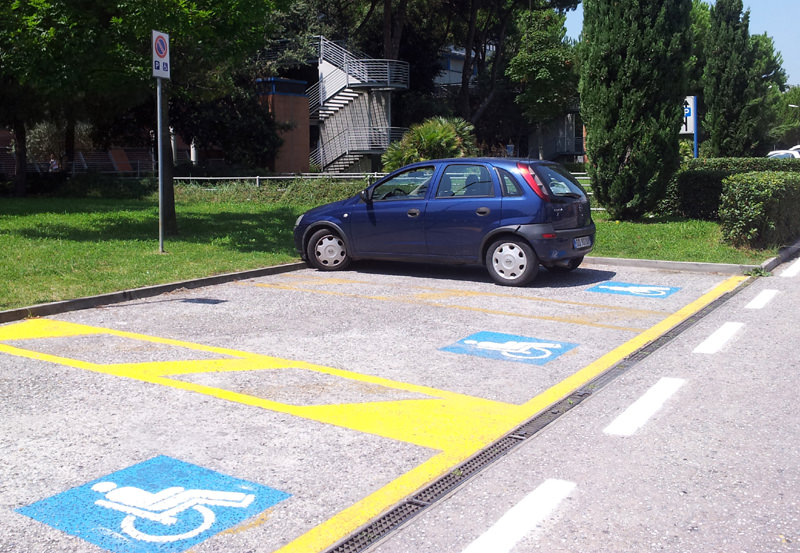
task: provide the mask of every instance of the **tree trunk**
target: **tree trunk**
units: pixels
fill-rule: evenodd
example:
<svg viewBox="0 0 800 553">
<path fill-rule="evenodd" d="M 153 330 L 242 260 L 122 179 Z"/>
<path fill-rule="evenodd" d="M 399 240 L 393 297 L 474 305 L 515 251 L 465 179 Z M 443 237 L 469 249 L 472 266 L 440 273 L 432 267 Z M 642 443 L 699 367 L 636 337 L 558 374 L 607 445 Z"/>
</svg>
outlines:
<svg viewBox="0 0 800 553">
<path fill-rule="evenodd" d="M 399 59 L 399 54 L 402 32 L 406 22 L 408 0 L 399 0 L 396 10 L 392 11 L 392 0 L 384 0 L 383 15 L 383 58 L 395 60 Z"/>
<path fill-rule="evenodd" d="M 467 36 L 465 43 L 465 55 L 461 79 L 461 87 L 458 99 L 458 109 L 462 117 L 466 120 L 471 120 L 470 105 L 470 97 L 469 86 L 472 74 L 473 60 L 473 51 L 477 26 L 477 17 L 480 6 L 480 0 L 472 0 L 470 3 L 470 13 L 469 26 Z"/>
<path fill-rule="evenodd" d="M 164 233 L 168 236 L 174 236 L 178 235 L 178 228 L 175 208 L 174 189 L 173 176 L 174 178 L 174 162 L 172 152 L 169 119 L 169 100 L 166 91 L 167 87 L 162 86 L 162 134 L 160 142 L 160 149 L 159 156 L 163 156 L 162 170 L 163 196 L 162 211 L 163 209 Z"/>
<path fill-rule="evenodd" d="M 18 197 L 25 197 L 27 190 L 26 181 L 27 159 L 27 142 L 25 124 L 21 119 L 15 118 L 13 122 L 13 127 L 15 139 L 15 172 L 14 183 L 15 195 Z"/>
<path fill-rule="evenodd" d="M 70 171 L 72 170 L 73 164 L 75 157 L 75 140 L 76 124 L 74 116 L 70 115 L 67 118 L 65 133 L 65 158 L 62 162 L 62 166 L 65 170 Z"/>
<path fill-rule="evenodd" d="M 536 128 L 537 135 L 538 153 L 538 159 L 544 159 L 544 149 L 543 140 L 542 123 L 537 121 Z"/>
</svg>

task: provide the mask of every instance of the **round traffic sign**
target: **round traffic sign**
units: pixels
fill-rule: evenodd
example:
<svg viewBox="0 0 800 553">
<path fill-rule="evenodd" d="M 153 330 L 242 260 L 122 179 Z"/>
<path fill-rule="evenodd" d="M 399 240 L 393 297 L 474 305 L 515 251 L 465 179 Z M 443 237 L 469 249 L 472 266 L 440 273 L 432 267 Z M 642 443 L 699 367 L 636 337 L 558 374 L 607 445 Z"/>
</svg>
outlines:
<svg viewBox="0 0 800 553">
<path fill-rule="evenodd" d="M 168 54 L 168 43 L 166 37 L 163 35 L 159 35 L 155 37 L 154 46 L 154 50 L 157 56 L 161 58 L 165 58 Z"/>
</svg>

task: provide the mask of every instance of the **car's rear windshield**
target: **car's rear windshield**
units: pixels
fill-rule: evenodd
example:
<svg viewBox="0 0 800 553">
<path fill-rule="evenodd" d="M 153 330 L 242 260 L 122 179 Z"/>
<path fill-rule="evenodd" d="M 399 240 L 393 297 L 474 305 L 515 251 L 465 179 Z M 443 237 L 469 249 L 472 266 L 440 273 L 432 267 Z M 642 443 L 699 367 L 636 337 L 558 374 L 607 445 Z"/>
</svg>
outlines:
<svg viewBox="0 0 800 553">
<path fill-rule="evenodd" d="M 559 165 L 540 164 L 542 165 L 533 165 L 532 168 L 537 175 L 547 187 L 553 196 L 574 197 L 585 197 L 584 191 L 580 185 L 566 169 Z"/>
</svg>

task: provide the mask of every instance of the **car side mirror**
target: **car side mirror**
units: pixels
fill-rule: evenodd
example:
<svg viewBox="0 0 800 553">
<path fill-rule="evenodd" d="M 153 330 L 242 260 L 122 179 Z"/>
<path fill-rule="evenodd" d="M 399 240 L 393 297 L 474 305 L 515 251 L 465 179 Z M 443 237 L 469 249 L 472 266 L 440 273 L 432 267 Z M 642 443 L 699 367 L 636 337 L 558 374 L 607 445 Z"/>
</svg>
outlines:
<svg viewBox="0 0 800 553">
<path fill-rule="evenodd" d="M 363 189 L 359 194 L 360 199 L 366 203 L 368 203 L 366 204 L 372 203 L 372 189 L 371 187 L 369 188 Z"/>
</svg>

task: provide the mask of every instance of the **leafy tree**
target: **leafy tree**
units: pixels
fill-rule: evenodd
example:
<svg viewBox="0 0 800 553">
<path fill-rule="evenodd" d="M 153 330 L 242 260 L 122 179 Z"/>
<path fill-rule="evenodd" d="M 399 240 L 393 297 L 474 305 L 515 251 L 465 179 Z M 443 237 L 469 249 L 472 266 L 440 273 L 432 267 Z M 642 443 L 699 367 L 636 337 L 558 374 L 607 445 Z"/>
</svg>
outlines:
<svg viewBox="0 0 800 553">
<path fill-rule="evenodd" d="M 642 2 L 638 0 L 585 0 L 580 88 L 582 114 L 587 130 L 588 170 L 596 197 L 615 219 L 634 219 L 653 208 L 663 195 L 667 184 L 679 163 L 678 132 L 682 117 L 682 101 L 685 90 L 685 69 L 689 54 L 687 31 L 692 0 L 664 0 L 660 2 Z"/>
<path fill-rule="evenodd" d="M 745 109 L 744 114 L 751 122 L 751 139 L 750 143 L 751 155 L 765 155 L 771 148 L 772 143 L 779 138 L 780 132 L 777 128 L 782 92 L 786 87 L 787 77 L 782 65 L 782 57 L 774 48 L 774 43 L 771 37 L 765 34 L 750 36 L 750 47 L 753 57 L 753 63 L 749 70 L 748 89 L 748 95 L 751 99 Z"/>
<path fill-rule="evenodd" d="M 462 46 L 465 53 L 462 75 L 457 104 L 457 111 L 462 117 L 475 123 L 481 119 L 488 104 L 494 100 L 498 84 L 502 84 L 502 80 L 509 57 L 507 52 L 509 31 L 509 24 L 515 20 L 514 14 L 519 10 L 566 10 L 575 8 L 581 0 L 449 0 L 448 25 L 452 24 L 453 36 L 452 44 Z M 476 103 L 472 100 L 472 79 L 473 69 L 478 73 L 478 81 L 484 84 Z"/>
<path fill-rule="evenodd" d="M 750 58 L 748 50 L 749 38 L 749 11 L 742 14 L 742 0 L 719 0 L 710 10 L 710 27 L 705 46 L 707 62 L 704 72 L 704 98 L 707 111 L 703 121 L 703 127 L 709 136 L 708 143 L 709 153 L 714 157 L 743 155 L 748 141 L 747 130 L 741 128 L 742 111 L 747 102 L 746 92 Z"/>
<path fill-rule="evenodd" d="M 32 2 L 3 3 L 0 9 L 0 49 L 1 55 L 0 78 L 10 85 L 3 92 L 2 123 L 14 119 L 19 159 L 25 159 L 24 127 L 44 117 L 66 120 L 66 129 L 74 129 L 76 120 L 88 118 L 100 129 L 112 128 L 123 115 L 137 112 L 138 107 L 152 102 L 153 88 L 150 65 L 150 38 L 152 28 L 170 33 L 171 43 L 172 80 L 164 85 L 165 96 L 181 101 L 200 103 L 224 98 L 237 88 L 232 76 L 263 46 L 276 0 L 200 0 L 193 2 L 178 0 L 156 0 L 149 2 L 134 0 L 98 0 L 94 2 L 75 2 L 71 0 L 39 0 Z M 166 148 L 165 195 L 167 233 L 177 233 L 171 175 L 171 151 Z M 140 129 L 152 128 L 155 118 L 152 108 L 147 121 L 136 121 Z M 68 137 L 65 150 L 70 150 Z"/>
<path fill-rule="evenodd" d="M 411 127 L 404 135 L 400 141 L 392 143 L 382 158 L 385 171 L 392 171 L 410 163 L 423 160 L 456 157 L 468 157 L 477 153 L 473 125 L 462 119 L 458 118 L 434 117 Z"/>
<path fill-rule="evenodd" d="M 703 84 L 703 74 L 706 64 L 705 45 L 707 38 L 710 25 L 710 6 L 703 0 L 693 0 L 690 17 L 691 19 L 690 32 L 691 54 L 687 66 L 687 95 L 696 95 L 702 98 Z"/>
<path fill-rule="evenodd" d="M 526 11 L 518 13 L 517 29 L 520 29 L 519 51 L 509 63 L 506 73 L 512 80 L 521 85 L 516 98 L 528 120 L 536 125 L 539 138 L 539 157 L 543 158 L 542 124 L 565 112 L 571 102 L 577 99 L 578 75 L 574 65 L 575 52 L 571 42 L 565 38 L 566 32 L 565 24 L 566 16 L 552 10 Z"/>
<path fill-rule="evenodd" d="M 800 86 L 795 86 L 789 88 L 786 92 L 781 95 L 777 109 L 777 124 L 773 132 L 777 145 L 784 148 L 792 147 L 796 145 L 800 145 Z"/>
<path fill-rule="evenodd" d="M 219 98 L 202 101 L 188 101 L 174 102 L 171 108 L 171 122 L 183 135 L 194 137 L 195 145 L 205 148 L 220 148 L 224 153 L 226 162 L 232 165 L 240 165 L 255 168 L 266 168 L 272 166 L 275 155 L 283 141 L 277 134 L 278 128 L 272 117 L 259 101 L 251 80 L 242 75 L 238 80 L 237 87 L 228 95 Z"/>
</svg>

